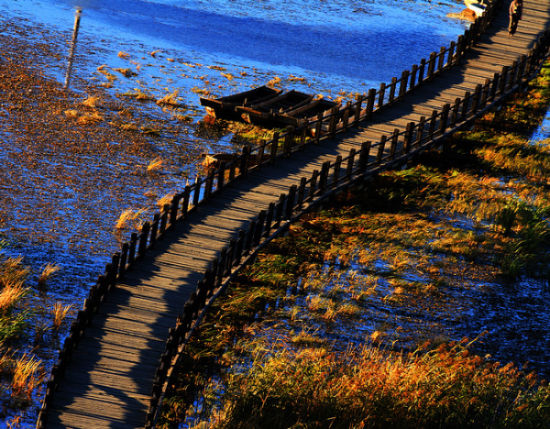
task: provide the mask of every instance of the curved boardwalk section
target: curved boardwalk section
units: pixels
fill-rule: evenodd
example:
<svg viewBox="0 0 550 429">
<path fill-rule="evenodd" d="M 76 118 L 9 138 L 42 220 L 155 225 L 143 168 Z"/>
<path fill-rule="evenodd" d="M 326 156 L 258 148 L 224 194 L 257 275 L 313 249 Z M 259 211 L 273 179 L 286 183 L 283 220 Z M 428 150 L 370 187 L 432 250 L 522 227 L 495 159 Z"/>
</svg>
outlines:
<svg viewBox="0 0 550 429">
<path fill-rule="evenodd" d="M 170 364 L 207 301 L 214 298 L 223 281 L 255 246 L 278 231 L 294 216 L 331 192 L 356 180 L 406 161 L 411 156 L 459 127 L 465 126 L 479 113 L 523 85 L 537 70 L 547 52 L 550 0 L 525 0 L 523 19 L 515 36 L 509 39 L 507 32 L 507 1 L 495 9 L 494 21 L 474 42 L 463 39 L 451 46 L 446 63 L 436 54 L 378 91 L 371 90 L 365 100 L 297 131 L 292 131 L 264 147 L 254 156 L 262 166 L 248 170 L 253 157 L 245 150 L 238 165 L 227 166 L 187 189 L 149 225 L 117 254 L 90 294 L 72 329 L 53 372 L 37 427 L 126 428 L 151 426 Z M 322 139 L 308 137 L 312 128 L 318 138 L 324 128 L 326 137 Z M 544 34 L 544 43 L 537 45 L 537 40 Z M 276 158 L 278 151 L 287 156 Z"/>
</svg>

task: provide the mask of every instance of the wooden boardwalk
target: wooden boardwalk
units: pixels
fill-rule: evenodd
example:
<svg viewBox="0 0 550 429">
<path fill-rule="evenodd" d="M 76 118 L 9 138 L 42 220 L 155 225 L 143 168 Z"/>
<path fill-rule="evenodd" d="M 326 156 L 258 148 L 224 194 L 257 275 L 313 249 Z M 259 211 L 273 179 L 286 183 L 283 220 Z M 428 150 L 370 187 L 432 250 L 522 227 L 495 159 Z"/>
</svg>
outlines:
<svg viewBox="0 0 550 429">
<path fill-rule="evenodd" d="M 339 136 L 316 145 L 308 145 L 288 159 L 251 171 L 246 178 L 234 181 L 188 215 L 184 222 L 180 222 L 141 259 L 110 292 L 73 352 L 63 377 L 51 399 L 39 425 L 54 428 L 131 428 L 144 426 L 154 379 L 170 328 L 174 326 L 176 319 L 212 261 L 236 234 L 239 229 L 246 230 L 260 210 L 265 210 L 293 185 L 299 185 L 301 179 L 311 177 L 315 170 L 320 171 L 325 161 L 334 161 L 338 155 L 346 157 L 351 149 L 359 151 L 365 141 L 379 141 L 382 135 L 390 135 L 396 130 L 406 130 L 408 124 L 430 116 L 434 110 L 441 111 L 446 103 L 453 103 L 467 91 L 473 94 L 477 87 L 528 52 L 539 35 L 550 27 L 550 0 L 525 0 L 524 15 L 515 36 L 509 38 L 507 32 L 507 6 L 501 6 L 493 24 L 482 38 L 464 57 L 462 63 L 436 76 L 430 82 L 406 95 L 398 102 L 374 115 L 372 122 L 364 121 Z M 377 149 L 373 147 L 371 156 L 375 158 Z"/>
</svg>

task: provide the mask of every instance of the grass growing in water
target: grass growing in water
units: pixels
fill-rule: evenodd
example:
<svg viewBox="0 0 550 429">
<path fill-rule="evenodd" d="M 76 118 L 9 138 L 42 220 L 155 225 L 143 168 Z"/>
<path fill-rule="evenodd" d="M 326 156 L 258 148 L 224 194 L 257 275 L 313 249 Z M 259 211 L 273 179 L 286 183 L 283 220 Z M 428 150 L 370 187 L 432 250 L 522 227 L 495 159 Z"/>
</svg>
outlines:
<svg viewBox="0 0 550 429">
<path fill-rule="evenodd" d="M 550 390 L 547 384 L 509 364 L 503 366 L 491 358 L 470 353 L 483 348 L 447 341 L 458 334 L 448 327 L 463 325 L 462 302 L 457 307 L 456 296 L 504 287 L 501 281 L 527 277 L 549 279 L 550 251 L 548 244 L 548 140 L 535 145 L 524 136 L 548 104 L 549 71 L 546 67 L 527 95 L 510 101 L 500 112 L 487 114 L 471 131 L 455 135 L 447 148 L 453 157 L 435 150 L 424 155 L 419 165 L 406 170 L 382 173 L 363 190 L 355 189 L 326 210 L 304 216 L 301 222 L 291 227 L 288 235 L 273 242 L 229 289 L 226 296 L 217 302 L 183 356 L 178 382 L 165 404 L 165 426 L 178 422 L 191 427 L 410 427 L 544 427 L 550 416 Z M 433 346 L 417 349 L 428 338 Z"/>
</svg>

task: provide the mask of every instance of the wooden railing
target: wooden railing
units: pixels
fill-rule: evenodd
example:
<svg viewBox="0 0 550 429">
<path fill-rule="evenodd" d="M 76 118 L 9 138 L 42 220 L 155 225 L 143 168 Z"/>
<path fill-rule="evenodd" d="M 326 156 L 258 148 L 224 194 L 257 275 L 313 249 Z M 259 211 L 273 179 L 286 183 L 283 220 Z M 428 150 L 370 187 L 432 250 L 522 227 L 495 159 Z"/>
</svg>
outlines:
<svg viewBox="0 0 550 429">
<path fill-rule="evenodd" d="M 359 152 L 352 150 L 346 158 L 338 157 L 334 163 L 326 163 L 308 179 L 303 178 L 298 186 L 294 186 L 266 211 L 262 211 L 250 224 L 248 231 L 239 231 L 213 262 L 190 299 L 186 303 L 175 327 L 170 330 L 154 381 L 146 427 L 152 427 L 169 374 L 179 346 L 188 338 L 212 300 L 218 295 L 232 274 L 236 272 L 257 249 L 283 230 L 291 219 L 303 211 L 308 206 L 349 183 L 400 162 L 435 143 L 451 130 L 456 130 L 474 118 L 490 104 L 501 99 L 535 75 L 547 50 L 549 37 L 547 32 L 529 53 L 510 68 L 505 67 L 484 85 L 479 85 L 473 94 L 466 93 L 464 97 L 416 123 L 409 123 L 405 132 L 395 131 L 389 138 L 384 135 L 378 143 L 365 142 Z M 73 352 L 95 314 L 116 282 L 123 279 L 126 272 L 153 247 L 157 241 L 178 222 L 185 221 L 191 212 L 224 188 L 228 183 L 267 163 L 275 163 L 279 157 L 287 157 L 307 144 L 319 143 L 320 139 L 329 139 L 362 121 L 369 121 L 378 110 L 385 108 L 434 77 L 460 62 L 465 52 L 474 45 L 490 24 L 500 0 L 489 4 L 485 15 L 477 20 L 454 42 L 402 73 L 401 78 L 393 78 L 388 86 L 383 83 L 378 90 L 370 89 L 367 95 L 342 108 L 335 108 L 329 113 L 280 134 L 275 134 L 272 140 L 264 142 L 254 149 L 244 147 L 240 156 L 212 171 L 205 177 L 197 176 L 194 184 L 187 186 L 156 214 L 151 221 L 143 224 L 140 231 L 132 233 L 129 242 L 124 243 L 92 287 L 70 330 L 51 372 L 36 427 L 45 427 L 48 408 Z M 369 154 L 372 147 L 377 147 L 377 156 L 372 160 Z"/>
</svg>

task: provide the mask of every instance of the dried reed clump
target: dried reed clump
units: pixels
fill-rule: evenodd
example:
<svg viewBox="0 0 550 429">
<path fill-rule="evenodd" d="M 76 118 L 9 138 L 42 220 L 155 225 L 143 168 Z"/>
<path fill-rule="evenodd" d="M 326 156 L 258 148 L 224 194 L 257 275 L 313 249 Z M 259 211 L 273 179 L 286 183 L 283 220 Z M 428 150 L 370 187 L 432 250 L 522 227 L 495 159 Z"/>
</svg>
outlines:
<svg viewBox="0 0 550 429">
<path fill-rule="evenodd" d="M 141 218 L 147 210 L 143 209 L 135 210 L 131 209 L 127 209 L 122 212 L 115 225 L 115 230 L 122 230 L 128 228 L 131 223 L 133 227 L 138 228 Z"/>
<path fill-rule="evenodd" d="M 519 427 L 543 427 L 550 417 L 548 402 L 550 389 L 547 383 L 539 382 L 534 374 L 524 374 L 511 364 L 502 366 L 498 363 L 491 363 L 469 353 L 464 344 L 451 344 L 429 351 L 421 350 L 406 354 L 401 353 L 391 354 L 375 347 L 366 347 L 361 350 L 351 350 L 341 356 L 321 348 L 305 348 L 297 352 L 283 351 L 258 355 L 248 372 L 231 376 L 227 391 L 227 402 L 212 427 L 292 427 L 300 422 L 307 422 L 309 427 L 324 427 L 325 422 L 338 422 L 338 427 L 408 428 L 425 427 Z"/>
<path fill-rule="evenodd" d="M 52 309 L 53 319 L 53 327 L 55 331 L 58 331 L 63 323 L 67 315 L 71 311 L 72 305 L 64 305 L 58 301 L 54 304 L 54 308 Z"/>
<path fill-rule="evenodd" d="M 171 204 L 174 197 L 174 194 L 172 193 L 164 196 L 157 201 L 157 206 L 162 209 L 165 207 L 163 206 L 169 205 Z"/>
<path fill-rule="evenodd" d="M 124 76 L 124 77 L 129 78 L 137 75 L 138 74 L 129 68 L 113 68 L 114 71 L 116 71 Z"/>
<path fill-rule="evenodd" d="M 76 110 L 74 109 L 64 110 L 64 114 L 67 119 L 77 119 L 79 115 L 79 112 Z"/>
<path fill-rule="evenodd" d="M 48 263 L 43 269 L 40 275 L 39 275 L 37 283 L 38 283 L 38 288 L 41 290 L 45 290 L 47 281 L 60 270 L 60 267 L 54 264 L 50 263 Z"/>
<path fill-rule="evenodd" d="M 98 112 L 94 111 L 95 112 L 88 113 L 81 116 L 77 119 L 77 123 L 80 125 L 86 125 L 98 123 L 103 121 L 104 117 Z"/>
<path fill-rule="evenodd" d="M 96 96 L 88 96 L 86 99 L 81 102 L 82 105 L 93 109 L 97 108 L 99 105 L 100 97 Z"/>
<path fill-rule="evenodd" d="M 28 293 L 28 289 L 23 286 L 23 283 L 9 283 L 5 284 L 0 292 L 0 315 L 4 315 L 8 314 L 15 305 Z"/>
<path fill-rule="evenodd" d="M 120 58 L 124 59 L 128 59 L 130 56 L 130 54 L 126 52 L 122 51 L 119 51 L 117 55 Z"/>
<path fill-rule="evenodd" d="M 134 90 L 133 91 L 129 91 L 121 94 L 121 96 L 132 98 L 133 98 L 139 101 L 151 101 L 155 100 L 155 97 L 150 94 L 149 94 L 138 88 L 134 88 Z"/>
<path fill-rule="evenodd" d="M 164 161 L 159 157 L 154 158 L 149 164 L 146 169 L 146 172 L 150 174 L 158 173 L 164 165 Z"/>
<path fill-rule="evenodd" d="M 45 375 L 42 366 L 42 362 L 33 356 L 29 356 L 25 354 L 16 360 L 13 370 L 12 379 L 10 384 L 11 390 L 11 398 L 19 403 L 30 403 L 32 399 L 32 394 L 36 387 L 40 385 Z"/>
<path fill-rule="evenodd" d="M 161 106 L 178 106 L 182 103 L 179 103 L 178 99 L 179 89 L 178 91 L 177 89 L 172 92 L 157 100 L 156 103 L 157 104 Z"/>
</svg>

